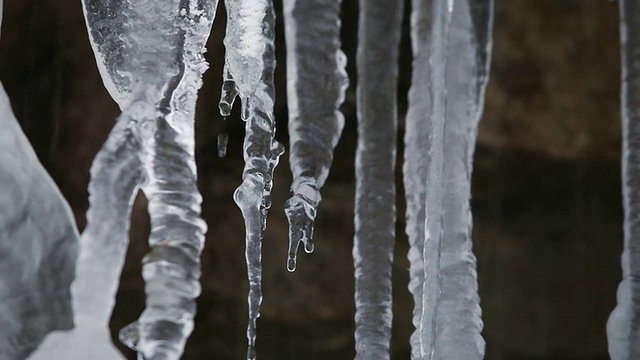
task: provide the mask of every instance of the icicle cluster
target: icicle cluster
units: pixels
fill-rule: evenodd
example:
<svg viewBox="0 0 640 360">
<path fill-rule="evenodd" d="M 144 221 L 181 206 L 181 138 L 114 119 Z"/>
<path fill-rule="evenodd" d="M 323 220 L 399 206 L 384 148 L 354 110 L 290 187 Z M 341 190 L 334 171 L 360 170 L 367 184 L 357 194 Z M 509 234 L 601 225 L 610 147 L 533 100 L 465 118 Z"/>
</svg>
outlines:
<svg viewBox="0 0 640 360">
<path fill-rule="evenodd" d="M 640 114 L 637 109 L 640 103 L 640 4 L 632 0 L 620 0 L 619 4 L 621 24 L 620 29 L 622 53 L 622 129 L 623 133 L 622 160 L 622 176 L 623 204 L 625 216 L 624 223 L 624 244 L 622 256 L 622 279 L 617 292 L 617 305 L 611 314 L 607 323 L 607 333 L 609 345 L 609 353 L 612 360 L 628 360 L 640 358 L 640 305 L 637 300 L 640 295 L 640 201 L 640 167 Z"/>
</svg>

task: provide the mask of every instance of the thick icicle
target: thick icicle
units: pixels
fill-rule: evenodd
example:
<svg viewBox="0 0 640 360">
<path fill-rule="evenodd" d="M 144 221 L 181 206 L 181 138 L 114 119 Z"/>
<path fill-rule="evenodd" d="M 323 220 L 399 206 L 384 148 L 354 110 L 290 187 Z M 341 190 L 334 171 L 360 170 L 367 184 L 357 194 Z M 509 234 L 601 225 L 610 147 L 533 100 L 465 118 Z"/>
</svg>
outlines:
<svg viewBox="0 0 640 360">
<path fill-rule="evenodd" d="M 107 88 L 124 111 L 95 160 L 91 169 L 90 206 L 87 216 L 88 225 L 82 236 L 80 257 L 77 268 L 79 276 L 72 288 L 77 328 L 52 343 L 57 352 L 45 352 L 45 358 L 69 358 L 116 359 L 122 357 L 111 344 L 107 327 L 128 242 L 128 226 L 130 210 L 137 190 L 141 187 L 149 201 L 149 212 L 151 220 L 150 253 L 144 258 L 143 275 L 146 282 L 147 306 L 139 321 L 124 329 L 120 338 L 146 359 L 177 359 L 181 355 L 187 337 L 192 329 L 195 310 L 195 297 L 199 295 L 199 255 L 202 248 L 206 226 L 199 216 L 201 197 L 197 190 L 194 154 L 194 132 L 193 123 L 197 91 L 201 85 L 201 76 L 207 67 L 202 55 L 212 24 L 216 2 L 202 0 L 154 2 L 113 1 L 105 5 L 103 1 L 85 0 L 85 15 L 98 65 Z"/>
<path fill-rule="evenodd" d="M 223 90 L 220 107 L 223 116 L 228 115 L 235 96 L 239 94 L 242 104 L 242 118 L 246 123 L 243 150 L 245 165 L 243 172 L 243 183 L 235 190 L 234 199 L 244 216 L 246 231 L 246 259 L 248 271 L 249 287 L 248 303 L 249 307 L 249 319 L 247 331 L 248 344 L 247 359 L 255 359 L 256 325 L 262 299 L 261 286 L 262 269 L 261 260 L 261 244 L 263 232 L 266 226 L 267 212 L 271 205 L 270 194 L 272 188 L 273 172 L 284 149 L 282 145 L 275 140 L 275 122 L 273 111 L 275 96 L 274 82 L 275 58 L 274 48 L 275 30 L 275 16 L 271 0 L 226 0 L 226 5 L 228 17 L 225 41 L 226 53 Z"/>
<path fill-rule="evenodd" d="M 490 37 L 492 25 L 492 0 L 455 0 L 449 37 L 447 71 L 447 107 L 445 133 L 444 163 L 443 234 L 440 259 L 441 283 L 437 323 L 436 345 L 434 359 L 461 360 L 478 360 L 483 358 L 485 345 L 481 335 L 482 325 L 476 274 L 476 259 L 472 251 L 471 233 L 472 223 L 470 204 L 472 163 L 478 123 L 484 103 L 484 92 L 489 74 Z"/>
<path fill-rule="evenodd" d="M 341 0 L 283 0 L 287 56 L 287 94 L 289 111 L 290 165 L 293 175 L 292 196 L 285 205 L 285 212 L 289 222 L 289 247 L 287 265 L 288 271 L 294 271 L 296 267 L 297 250 L 302 240 L 306 253 L 311 253 L 314 248 L 312 240 L 314 223 L 317 207 L 321 199 L 319 190 L 327 178 L 333 157 L 333 150 L 338 141 L 344 125 L 344 118 L 339 108 L 344 100 L 344 94 L 348 84 L 348 79 L 345 69 L 346 57 L 340 49 L 340 10 Z"/>
<path fill-rule="evenodd" d="M 640 137 L 640 3 L 633 0 L 619 0 L 621 24 L 620 28 L 622 52 L 622 125 L 623 135 L 622 158 L 622 175 L 623 203 L 625 215 L 624 228 L 624 246 L 622 256 L 622 272 L 623 278 L 618 288 L 617 297 L 617 305 L 611 314 L 607 323 L 607 333 L 611 360 L 628 360 L 640 358 L 640 305 L 638 301 L 640 293 Z"/>
<path fill-rule="evenodd" d="M 354 247 L 356 323 L 355 338 L 357 355 L 355 359 L 389 359 L 392 316 L 392 286 L 391 277 L 395 236 L 396 202 L 395 175 L 397 124 L 397 91 L 398 57 L 403 8 L 403 1 L 374 0 L 360 0 L 359 41 L 357 58 L 358 78 L 357 98 L 358 120 L 358 145 L 356 155 L 356 170 L 355 229 Z"/>
<path fill-rule="evenodd" d="M 431 359 L 435 351 L 436 328 L 441 288 L 440 255 L 443 228 L 442 205 L 443 201 L 444 133 L 446 110 L 446 87 L 445 82 L 448 35 L 452 9 L 452 0 L 412 0 L 411 35 L 414 60 L 413 65 L 412 85 L 409 94 L 409 108 L 406 120 L 405 141 L 404 186 L 407 197 L 407 222 L 406 229 L 409 239 L 410 280 L 409 289 L 414 298 L 415 304 L 413 316 L 413 323 L 416 328 L 411 337 L 412 359 Z"/>
<path fill-rule="evenodd" d="M 74 266 L 77 255 L 79 237 L 71 210 L 60 192 L 41 164 L 13 114 L 8 97 L 0 82 L 0 315 L 0 359 L 23 359 L 34 350 L 50 331 L 73 328 L 73 316 L 69 288 L 74 276 Z"/>
</svg>

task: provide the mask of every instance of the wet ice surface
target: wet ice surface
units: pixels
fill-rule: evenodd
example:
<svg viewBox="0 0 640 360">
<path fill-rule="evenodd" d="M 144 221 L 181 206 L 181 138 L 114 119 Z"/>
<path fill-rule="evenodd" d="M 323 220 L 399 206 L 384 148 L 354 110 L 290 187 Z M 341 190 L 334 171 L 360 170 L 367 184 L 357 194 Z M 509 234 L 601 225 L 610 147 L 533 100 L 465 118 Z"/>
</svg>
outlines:
<svg viewBox="0 0 640 360">
<path fill-rule="evenodd" d="M 242 119 L 245 123 L 245 136 L 243 146 L 244 167 L 241 184 L 234 193 L 234 200 L 241 211 L 245 222 L 245 254 L 249 284 L 248 304 L 249 316 L 247 331 L 248 346 L 247 359 L 256 359 L 256 330 L 262 298 L 262 236 L 267 224 L 267 216 L 271 203 L 271 190 L 273 186 L 273 173 L 284 150 L 283 146 L 275 140 L 275 120 L 273 112 L 275 96 L 274 80 L 275 60 L 274 45 L 275 37 L 275 15 L 272 2 L 268 0 L 227 0 L 226 4 L 228 17 L 226 34 L 224 42 L 226 50 L 222 96 L 219 104 L 222 116 L 228 116 L 237 95 L 241 99 Z"/>
<path fill-rule="evenodd" d="M 69 287 L 74 276 L 79 236 L 72 213 L 66 201 L 40 162 L 14 116 L 4 89 L 0 83 L 0 359 L 23 359 L 37 347 L 47 333 L 54 330 L 69 329 L 74 325 Z"/>
</svg>

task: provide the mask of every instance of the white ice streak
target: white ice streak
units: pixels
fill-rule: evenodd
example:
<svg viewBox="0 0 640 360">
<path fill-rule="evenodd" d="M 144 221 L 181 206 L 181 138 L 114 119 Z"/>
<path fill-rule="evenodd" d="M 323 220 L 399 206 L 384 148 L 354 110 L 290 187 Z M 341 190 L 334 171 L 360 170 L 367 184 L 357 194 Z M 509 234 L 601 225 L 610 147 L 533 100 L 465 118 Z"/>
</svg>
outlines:
<svg viewBox="0 0 640 360">
<path fill-rule="evenodd" d="M 359 41 L 357 56 L 358 82 L 357 94 L 358 138 L 356 161 L 355 235 L 353 252 L 355 272 L 355 283 L 356 327 L 355 332 L 356 360 L 389 359 L 392 318 L 392 281 L 391 277 L 395 239 L 396 203 L 395 175 L 397 136 L 397 86 L 400 37 L 403 9 L 403 2 L 383 0 L 360 0 Z"/>
<path fill-rule="evenodd" d="M 0 359 L 25 359 L 51 331 L 69 329 L 73 326 L 73 315 L 69 288 L 74 276 L 79 237 L 73 215 L 66 201 L 40 162 L 12 112 L 8 97 L 0 82 L 0 304 Z"/>
<path fill-rule="evenodd" d="M 622 127 L 623 135 L 622 158 L 622 176 L 623 204 L 625 216 L 624 223 L 624 245 L 621 259 L 623 279 L 619 285 L 617 293 L 617 305 L 609 317 L 607 324 L 607 332 L 610 356 L 612 360 L 628 360 L 640 358 L 640 304 L 637 300 L 640 296 L 640 169 L 640 91 L 640 3 L 633 0 L 620 0 L 619 5 L 621 22 L 620 27 L 622 54 L 622 91 L 621 95 L 622 105 Z"/>
<path fill-rule="evenodd" d="M 476 271 L 476 259 L 473 253 L 471 236 L 472 220 L 470 205 L 472 162 L 477 130 L 484 102 L 484 92 L 488 79 L 493 0 L 455 0 L 449 37 L 447 71 L 447 108 L 444 138 L 443 215 L 443 234 L 440 259 L 441 288 L 438 309 L 436 343 L 433 359 L 462 360 L 478 360 L 484 357 L 485 343 L 481 335 L 482 325 Z"/>
<path fill-rule="evenodd" d="M 307 253 L 312 252 L 314 248 L 312 240 L 314 223 L 318 204 L 321 199 L 319 190 L 327 178 L 333 157 L 333 151 L 338 141 L 344 126 L 344 115 L 338 110 L 344 100 L 345 91 L 348 86 L 348 77 L 345 70 L 346 57 L 340 49 L 340 10 L 341 0 L 284 0 L 283 5 L 287 54 L 287 99 L 289 111 L 290 165 L 293 175 L 292 196 L 285 205 L 285 210 L 289 223 L 289 247 L 287 265 L 288 271 L 295 271 L 297 252 L 301 240 Z"/>
<path fill-rule="evenodd" d="M 194 153 L 194 114 L 197 91 L 201 85 L 201 75 L 208 67 L 202 55 L 215 13 L 216 1 L 192 0 L 176 0 L 159 2 L 116 0 L 106 3 L 96 0 L 85 0 L 84 8 L 91 41 L 105 85 L 123 111 L 92 165 L 87 227 L 82 235 L 77 271 L 79 275 L 72 288 L 76 327 L 70 334 L 59 334 L 51 346 L 57 350 L 45 353 L 47 358 L 84 359 L 117 359 L 122 357 L 111 343 L 107 327 L 128 242 L 129 217 L 135 194 L 142 188 L 148 200 L 151 221 L 150 252 L 144 259 L 143 276 L 146 282 L 147 307 L 137 322 L 124 329 L 120 338 L 129 346 L 137 350 L 143 359 L 178 359 L 182 353 L 186 339 L 192 330 L 196 298 L 200 292 L 199 254 L 203 246 L 206 225 L 199 216 L 201 197 L 197 189 Z"/>
<path fill-rule="evenodd" d="M 413 324 L 416 328 L 410 339 L 412 350 L 412 359 L 431 359 L 435 351 L 438 311 L 441 289 L 440 255 L 443 232 L 443 208 L 444 132 L 446 113 L 446 86 L 445 82 L 449 25 L 451 17 L 452 0 L 412 0 L 411 37 L 414 60 L 413 64 L 412 85 L 409 92 L 409 107 L 406 120 L 405 143 L 404 183 L 407 200 L 407 220 L 406 229 L 409 239 L 410 280 L 409 289 L 414 298 Z"/>
<path fill-rule="evenodd" d="M 245 254 L 247 265 L 249 285 L 248 303 L 249 307 L 249 318 L 247 330 L 248 345 L 247 359 L 256 359 L 256 328 L 262 296 L 261 287 L 262 270 L 261 257 L 261 242 L 266 223 L 268 210 L 271 205 L 270 193 L 273 185 L 273 172 L 284 149 L 275 139 L 275 122 L 273 111 L 275 96 L 274 82 L 275 58 L 274 48 L 275 34 L 275 16 L 271 0 L 226 0 L 228 20 L 225 41 L 226 53 L 223 89 L 220 104 L 220 108 L 222 116 L 228 116 L 235 97 L 240 96 L 242 108 L 242 119 L 246 122 L 243 149 L 245 164 L 242 183 L 234 192 L 234 200 L 241 210 L 245 223 L 246 232 L 245 237 L 246 244 Z"/>
</svg>

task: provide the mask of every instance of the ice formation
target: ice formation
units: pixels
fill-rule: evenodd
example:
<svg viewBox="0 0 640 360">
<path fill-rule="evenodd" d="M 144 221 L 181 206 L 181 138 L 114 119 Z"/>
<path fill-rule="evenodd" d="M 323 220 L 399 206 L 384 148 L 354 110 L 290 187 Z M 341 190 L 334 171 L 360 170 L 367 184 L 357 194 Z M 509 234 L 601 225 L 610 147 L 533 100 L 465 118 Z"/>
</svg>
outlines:
<svg viewBox="0 0 640 360">
<path fill-rule="evenodd" d="M 397 86 L 400 33 L 403 11 L 403 2 L 383 0 L 360 0 L 359 41 L 357 58 L 358 80 L 357 96 L 358 138 L 355 167 L 356 179 L 354 256 L 355 282 L 356 327 L 355 331 L 356 359 L 389 359 L 392 318 L 392 290 L 391 275 L 395 240 L 396 200 L 395 175 L 397 124 Z"/>
<path fill-rule="evenodd" d="M 0 83 L 0 323 L 0 359 L 23 359 L 38 346 L 47 333 L 56 330 L 66 330 L 73 327 L 73 316 L 69 286 L 74 276 L 74 265 L 77 255 L 78 235 L 73 215 L 66 201 L 41 164 L 13 114 L 9 100 Z"/>
<path fill-rule="evenodd" d="M 622 128 L 623 132 L 622 161 L 622 174 L 623 204 L 625 216 L 624 225 L 624 244 L 622 256 L 622 270 L 623 278 L 617 290 L 617 305 L 609 317 L 607 324 L 607 333 L 609 345 L 609 353 L 612 360 L 628 360 L 640 358 L 640 305 L 637 300 L 640 293 L 640 204 L 638 200 L 640 196 L 640 156 L 640 114 L 637 109 L 640 104 L 640 37 L 640 4 L 632 0 L 620 0 L 619 4 L 621 24 L 620 29 L 622 52 Z"/>
<path fill-rule="evenodd" d="M 305 252 L 310 253 L 314 251 L 313 238 L 314 221 L 318 204 L 321 199 L 320 190 L 327 178 L 333 157 L 333 150 L 337 143 L 344 126 L 344 117 L 338 109 L 344 100 L 344 93 L 348 85 L 348 79 L 345 69 L 346 57 L 340 48 L 340 10 L 341 0 L 283 0 L 287 57 L 287 100 L 289 112 L 290 167 L 293 175 L 292 196 L 285 204 L 285 211 L 289 224 L 289 248 L 287 262 L 287 269 L 293 272 L 296 268 L 298 246 L 303 242 Z"/>
<path fill-rule="evenodd" d="M 199 214 L 202 199 L 197 189 L 193 126 L 196 96 L 207 65 L 202 55 L 215 15 L 217 0 L 115 1 L 84 0 L 85 17 L 98 67 L 108 91 L 123 111 L 93 164 L 87 227 L 81 237 L 76 280 L 71 287 L 75 329 L 49 335 L 31 359 L 122 359 L 111 342 L 107 327 L 128 242 L 129 218 L 135 194 L 141 189 L 149 200 L 151 252 L 144 258 L 143 275 L 146 282 L 147 306 L 139 320 L 121 331 L 120 340 L 138 352 L 141 359 L 179 359 L 192 329 L 196 298 L 199 294 L 200 258 L 206 227 Z M 411 33 L 414 61 L 405 134 L 404 183 L 407 195 L 407 229 L 410 245 L 410 290 L 416 300 L 413 321 L 417 331 L 411 336 L 412 359 L 481 359 L 485 354 L 474 258 L 471 247 L 470 181 L 476 129 L 482 108 L 489 67 L 493 0 L 412 0 Z M 392 317 L 391 274 L 395 228 L 395 169 L 397 126 L 397 65 L 403 2 L 361 0 L 358 56 L 358 145 L 356 163 L 356 203 L 354 247 L 357 359 L 388 359 Z M 347 86 L 346 58 L 340 49 L 340 0 L 284 0 L 291 160 L 293 196 L 287 202 L 285 211 L 290 225 L 287 270 L 295 271 L 297 249 L 302 241 L 306 252 L 313 251 L 313 222 L 344 121 L 339 109 Z M 274 170 L 284 149 L 275 139 L 274 115 L 275 15 L 271 0 L 228 0 L 224 80 L 219 107 L 223 118 L 229 116 L 236 97 L 240 97 L 245 128 L 243 180 L 233 196 L 245 219 L 249 286 L 248 359 L 256 359 L 256 328 L 261 302 L 261 243 L 269 208 Z M 2 224 L 0 246 L 11 246 L 22 229 L 56 231 L 50 240 L 28 232 L 28 257 L 48 257 L 45 265 L 61 267 L 53 289 L 39 286 L 37 291 L 52 291 L 60 303 L 55 326 L 29 330 L 30 339 L 0 339 L 0 349 L 8 348 L 18 354 L 29 353 L 49 330 L 70 328 L 68 285 L 72 278 L 77 234 L 67 206 L 38 163 L 13 118 L 5 95 L 0 93 L 0 120 L 10 138 L 0 146 L 0 156 L 21 151 L 33 167 L 20 167 L 10 159 L 2 161 L 1 185 L 16 197 L 29 190 L 61 210 L 45 219 L 51 223 L 32 226 L 27 217 L 37 213 L 26 199 L 18 214 L 20 222 Z M 614 328 L 629 311 L 625 298 L 632 284 L 627 276 L 621 285 L 620 304 L 609 325 L 610 338 L 621 338 Z M 26 294 L 40 278 L 34 269 L 25 268 Z M 37 173 L 33 185 L 19 180 L 20 171 Z M 7 298 L 12 289 L 0 288 L 1 306 L 14 306 Z M 226 154 L 226 135 L 219 136 L 219 156 Z M 24 248 L 6 250 L 20 261 Z M 63 242 L 51 256 L 49 246 Z M 18 202 L 24 200 L 0 197 L 0 201 Z M 14 216 L 2 214 L 1 222 Z"/>
<path fill-rule="evenodd" d="M 220 104 L 220 108 L 222 116 L 228 116 L 235 97 L 239 95 L 242 106 L 242 119 L 246 122 L 243 148 L 245 164 L 242 183 L 234 192 L 234 200 L 241 210 L 245 223 L 246 238 L 245 253 L 249 283 L 249 321 L 247 329 L 248 346 L 247 359 L 255 359 L 256 326 L 262 300 L 261 283 L 262 279 L 261 248 L 262 236 L 266 225 L 268 209 L 272 206 L 270 193 L 273 185 L 273 173 L 284 150 L 283 146 L 275 140 L 275 119 L 273 113 L 275 97 L 274 79 L 275 61 L 275 15 L 272 2 L 268 0 L 227 0 L 225 3 L 228 17 L 225 41 L 226 52 L 223 89 Z"/>
<path fill-rule="evenodd" d="M 436 322 L 437 330 L 433 359 L 466 360 L 483 359 L 485 344 L 481 334 L 482 324 L 476 273 L 476 258 L 472 251 L 471 231 L 472 223 L 470 206 L 472 162 L 477 130 L 484 102 L 484 92 L 488 79 L 489 71 L 493 0 L 454 0 L 449 37 L 446 85 L 447 92 L 446 121 L 444 135 L 443 205 L 442 234 L 440 261 L 440 290 Z"/>
<path fill-rule="evenodd" d="M 82 235 L 77 271 L 79 275 L 72 286 L 76 328 L 72 332 L 56 334 L 38 350 L 42 358 L 67 359 L 83 357 L 94 359 L 116 359 L 122 357 L 111 343 L 107 327 L 128 242 L 128 224 L 132 203 L 139 188 L 143 191 L 149 202 L 148 208 L 151 220 L 150 252 L 143 260 L 143 276 L 146 283 L 147 307 L 137 322 L 123 329 L 120 340 L 139 352 L 143 359 L 178 359 L 182 353 L 186 339 L 192 330 L 196 298 L 200 292 L 199 278 L 200 274 L 199 255 L 203 245 L 206 225 L 199 216 L 201 197 L 197 188 L 194 155 L 194 115 L 197 92 L 201 84 L 201 75 L 208 67 L 202 55 L 215 13 L 215 3 L 210 1 L 166 1 L 160 2 L 112 1 L 107 4 L 97 0 L 86 0 L 84 4 L 85 16 L 98 66 L 106 87 L 123 112 L 94 161 L 91 169 L 90 206 L 87 215 L 87 227 Z"/>
</svg>

